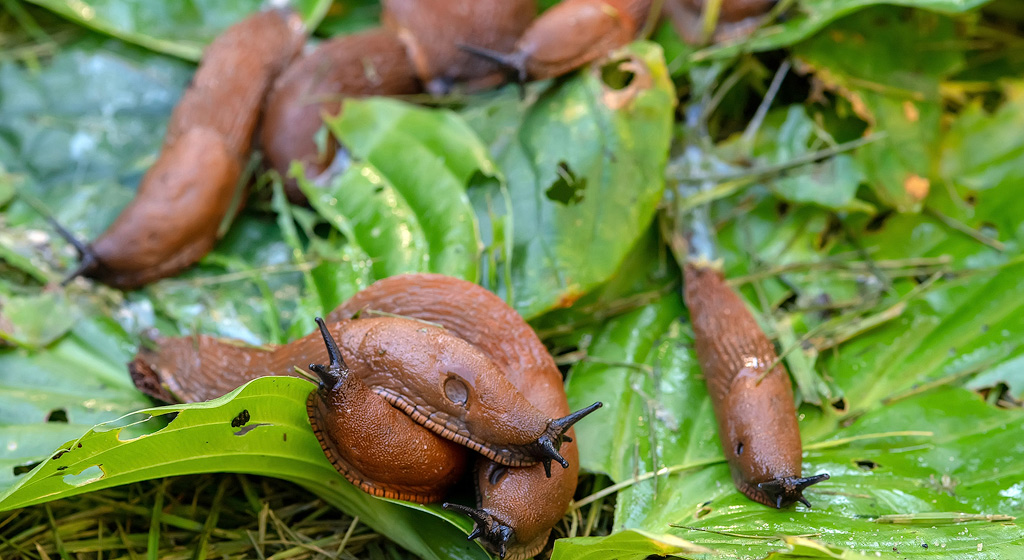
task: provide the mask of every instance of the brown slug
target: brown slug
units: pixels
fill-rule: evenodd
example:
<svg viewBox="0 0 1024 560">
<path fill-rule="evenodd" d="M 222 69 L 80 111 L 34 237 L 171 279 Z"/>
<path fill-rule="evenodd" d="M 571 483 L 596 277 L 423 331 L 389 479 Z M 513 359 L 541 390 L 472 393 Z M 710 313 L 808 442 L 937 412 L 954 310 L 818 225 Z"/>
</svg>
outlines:
<svg viewBox="0 0 1024 560">
<path fill-rule="evenodd" d="M 329 320 L 337 320 L 379 312 L 409 316 L 443 325 L 448 331 L 474 345 L 504 370 L 508 378 L 534 406 L 549 416 L 558 417 L 569 413 L 562 377 L 547 349 L 524 319 L 495 294 L 473 283 L 437 274 L 409 274 L 382 279 L 358 293 L 328 316 Z M 520 560 L 534 556 L 546 546 L 552 529 L 564 515 L 574 494 L 578 478 L 578 453 L 575 441 L 567 439 L 558 450 L 570 465 L 567 469 L 555 469 L 548 478 L 542 465 L 512 468 L 482 459 L 477 464 L 477 509 L 454 504 L 445 504 L 446 508 L 466 514 L 475 521 L 476 527 L 469 538 L 479 537 L 489 551 L 509 560 Z M 566 435 L 573 437 L 572 429 Z"/>
<path fill-rule="evenodd" d="M 466 462 L 466 450 L 459 445 L 425 430 L 374 392 L 346 367 L 335 340 L 322 319 L 316 318 L 330 361 L 329 365 L 310 364 L 309 368 L 322 378 L 317 390 L 309 394 L 307 409 L 313 431 L 330 461 L 340 473 L 363 490 L 373 495 L 422 503 L 438 502 L 461 475 Z"/>
<path fill-rule="evenodd" d="M 782 508 L 799 501 L 810 508 L 810 502 L 801 494 L 806 487 L 829 478 L 828 473 L 802 478 L 802 449 L 793 395 L 788 374 L 778 360 L 773 346 L 741 299 L 726 283 L 721 271 L 706 261 L 689 260 L 684 266 L 684 296 L 694 330 L 696 352 L 707 386 L 718 423 L 720 440 L 736 487 L 749 498 L 771 507 Z"/>
<path fill-rule="evenodd" d="M 304 27 L 296 14 L 273 9 L 256 14 L 228 28 L 209 45 L 188 89 L 172 112 L 160 156 L 142 180 L 135 198 L 104 233 L 88 246 L 76 240 L 60 227 L 58 231 L 80 251 L 81 263 L 71 278 L 80 273 L 118 288 L 131 289 L 174 274 L 196 262 L 212 248 L 221 222 L 227 213 L 245 163 L 265 93 L 278 72 L 300 50 L 304 37 Z"/>
<path fill-rule="evenodd" d="M 704 11 L 707 0 L 665 0 L 663 12 L 671 21 L 676 31 L 687 43 L 698 45 L 708 42 L 719 42 L 738 39 L 753 32 L 761 22 L 766 14 L 779 0 L 722 0 L 715 28 L 711 36 L 706 38 L 704 31 Z"/>
<path fill-rule="evenodd" d="M 409 59 L 416 68 L 416 72 L 427 91 L 434 94 L 448 93 L 455 84 L 468 91 L 478 91 L 499 85 L 504 80 L 504 70 L 500 65 L 462 50 L 458 45 L 467 44 L 499 52 L 510 50 L 536 16 L 536 2 L 532 0 L 382 0 L 382 25 L 395 33 L 406 47 Z"/>
<path fill-rule="evenodd" d="M 157 350 L 143 348 L 128 366 L 134 382 L 144 392 L 166 402 L 195 402 L 208 400 L 227 393 L 250 380 L 267 375 L 295 375 L 295 364 L 308 364 L 322 356 L 326 345 L 330 363 L 327 367 L 309 365 L 322 381 L 306 400 L 311 427 L 330 462 L 351 482 L 372 495 L 423 503 L 437 502 L 464 472 L 468 453 L 464 447 L 435 435 L 389 404 L 363 382 L 356 368 L 365 364 L 358 357 L 358 333 L 366 330 L 352 321 L 333 323 L 330 328 L 318 319 L 320 330 L 288 344 L 272 348 L 255 347 L 207 336 L 161 338 L 155 341 Z M 355 346 L 338 348 L 334 338 L 348 341 Z M 347 362 L 356 366 L 350 371 Z"/>
<path fill-rule="evenodd" d="M 496 51 L 468 41 L 461 47 L 469 52 L 495 61 L 512 70 L 520 83 L 560 76 L 596 59 L 614 49 L 630 43 L 644 27 L 652 7 L 652 0 L 566 0 L 555 5 L 543 13 L 528 27 L 511 52 Z"/>
<path fill-rule="evenodd" d="M 303 162 L 307 178 L 312 178 L 324 171 L 333 159 L 337 146 L 327 144 L 325 153 L 319 150 L 315 138 L 324 123 L 324 117 L 339 115 L 344 98 L 377 95 L 397 95 L 418 93 L 422 90 L 415 69 L 406 56 L 405 47 L 395 34 L 385 29 L 374 29 L 360 33 L 339 37 L 326 41 L 294 62 L 281 74 L 268 95 L 265 112 L 260 131 L 260 143 L 269 163 L 282 177 L 286 177 L 293 161 Z M 292 202 L 305 203 L 305 198 L 292 179 L 286 182 L 286 192 Z"/>
</svg>

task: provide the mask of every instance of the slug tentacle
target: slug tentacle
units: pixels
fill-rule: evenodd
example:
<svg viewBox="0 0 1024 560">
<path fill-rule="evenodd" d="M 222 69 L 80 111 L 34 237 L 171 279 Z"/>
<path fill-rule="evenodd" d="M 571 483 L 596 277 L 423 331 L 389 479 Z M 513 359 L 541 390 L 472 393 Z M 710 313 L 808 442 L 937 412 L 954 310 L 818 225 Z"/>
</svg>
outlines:
<svg viewBox="0 0 1024 560">
<path fill-rule="evenodd" d="M 830 478 L 829 474 L 824 473 L 809 477 L 784 477 L 757 484 L 757 488 L 768 496 L 778 509 L 788 506 L 797 501 L 810 508 L 811 504 L 802 494 L 803 490 L 812 485 Z"/>
<path fill-rule="evenodd" d="M 476 524 L 472 532 L 468 535 L 467 540 L 479 538 L 488 550 L 496 554 L 501 558 L 505 558 L 508 544 L 514 540 L 515 536 L 514 530 L 500 521 L 496 517 L 484 510 L 447 502 L 441 505 L 444 509 L 464 514 L 471 518 Z"/>
<path fill-rule="evenodd" d="M 330 390 L 342 382 L 349 372 L 349 370 L 344 361 L 339 350 L 336 342 L 330 333 L 324 321 L 321 317 L 316 317 L 315 319 L 327 349 L 330 362 L 328 366 L 314 363 L 309 364 L 309 369 L 320 377 L 321 382 L 325 389 Z"/>
<path fill-rule="evenodd" d="M 568 468 L 569 463 L 557 452 L 563 442 L 572 442 L 572 438 L 565 435 L 568 430 L 577 422 L 604 405 L 599 401 L 589 406 L 572 413 L 564 417 L 556 419 L 550 421 L 544 434 L 539 437 L 535 445 L 535 453 L 544 466 L 547 477 L 551 478 L 551 460 L 557 461 L 564 468 Z"/>
</svg>

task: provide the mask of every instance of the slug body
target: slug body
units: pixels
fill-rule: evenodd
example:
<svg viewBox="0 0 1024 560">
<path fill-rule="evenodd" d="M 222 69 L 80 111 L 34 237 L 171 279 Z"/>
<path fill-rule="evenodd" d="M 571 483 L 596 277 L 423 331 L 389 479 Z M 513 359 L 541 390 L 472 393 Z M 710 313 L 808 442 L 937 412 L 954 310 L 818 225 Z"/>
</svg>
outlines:
<svg viewBox="0 0 1024 560">
<path fill-rule="evenodd" d="M 294 365 L 323 361 L 326 337 L 349 342 L 338 351 L 338 366 L 318 371 L 322 381 L 307 399 L 307 409 L 313 430 L 331 463 L 351 482 L 372 495 L 421 503 L 437 502 L 464 472 L 468 454 L 465 448 L 425 429 L 373 391 L 362 381 L 358 367 L 366 364 L 359 358 L 359 334 L 366 331 L 358 322 L 346 321 L 331 324 L 329 331 L 321 330 L 288 344 L 271 349 L 244 345 L 206 336 L 165 338 L 156 340 L 159 350 L 142 350 L 129 367 L 135 384 L 146 393 L 169 402 L 197 402 L 223 395 L 252 379 L 270 375 L 295 375 Z M 356 366 L 351 371 L 345 364 Z"/>
<path fill-rule="evenodd" d="M 471 52 L 497 61 L 515 71 L 520 82 L 558 77 L 633 41 L 646 22 L 651 8 L 651 0 L 566 0 L 555 5 L 540 15 L 530 26 L 516 43 L 514 50 L 507 54 L 468 43 L 464 46 Z"/>
<path fill-rule="evenodd" d="M 504 78 L 504 72 L 500 65 L 461 50 L 458 45 L 469 44 L 501 52 L 510 51 L 536 15 L 536 4 L 534 0 L 383 0 L 382 24 L 397 35 L 405 46 L 408 56 L 427 91 L 436 94 L 446 94 L 456 83 L 468 91 L 476 91 L 500 85 Z"/>
<path fill-rule="evenodd" d="M 408 316 L 443 325 L 448 331 L 475 346 L 505 371 L 505 375 L 534 406 L 549 417 L 565 416 L 570 412 L 561 375 L 547 349 L 524 319 L 496 295 L 477 285 L 458 279 L 436 274 L 410 274 L 383 279 L 358 293 L 328 316 L 328 320 L 340 320 L 358 315 L 372 315 L 374 311 Z M 514 469 L 488 460 L 479 460 L 476 467 L 477 485 L 477 509 L 446 503 L 447 508 L 467 514 L 477 523 L 471 538 L 478 537 L 489 551 L 509 560 L 521 560 L 538 554 L 547 543 L 552 529 L 564 515 L 574 494 L 578 479 L 578 449 L 571 428 L 558 450 L 568 463 L 568 468 L 552 470 L 548 477 L 542 464 Z"/>
<path fill-rule="evenodd" d="M 292 161 L 303 162 L 307 177 L 315 177 L 330 165 L 338 146 L 326 145 L 324 153 L 318 148 L 315 137 L 324 124 L 324 116 L 338 116 L 345 98 L 375 95 L 398 95 L 418 93 L 421 89 L 415 69 L 406 56 L 405 47 L 395 34 L 385 29 L 375 29 L 336 38 L 324 42 L 311 52 L 297 60 L 284 71 L 268 95 L 263 123 L 260 132 L 261 145 L 271 166 L 286 178 Z M 293 181 L 287 181 L 286 190 L 292 202 L 304 202 L 305 198 Z"/>
<path fill-rule="evenodd" d="M 709 265 L 689 261 L 684 267 L 685 286 L 684 295 L 694 329 L 696 351 L 718 421 L 720 439 L 736 487 L 749 498 L 772 507 L 783 508 L 797 501 L 811 506 L 801 493 L 807 486 L 828 478 L 827 474 L 804 478 L 801 474 L 802 448 L 790 380 L 783 366 L 777 363 L 777 356 L 772 345 L 738 295 L 727 285 L 721 272 Z"/>
<path fill-rule="evenodd" d="M 778 0 L 722 0 L 713 34 L 709 37 L 704 37 L 704 12 L 706 0 L 666 0 L 662 11 L 671 21 L 678 34 L 688 43 L 697 45 L 709 42 L 719 42 L 739 39 L 753 32 L 763 20 L 763 16 L 776 4 Z"/>
<path fill-rule="evenodd" d="M 304 35 L 301 21 L 293 14 L 280 11 L 269 11 L 256 14 L 229 28 L 209 46 L 191 84 L 172 113 L 161 154 L 143 178 L 135 198 L 104 233 L 88 246 L 78 246 L 83 259 L 78 272 L 118 288 L 131 289 L 174 274 L 199 260 L 214 244 L 220 224 L 227 213 L 247 157 L 263 98 L 272 80 L 301 47 Z"/>
</svg>

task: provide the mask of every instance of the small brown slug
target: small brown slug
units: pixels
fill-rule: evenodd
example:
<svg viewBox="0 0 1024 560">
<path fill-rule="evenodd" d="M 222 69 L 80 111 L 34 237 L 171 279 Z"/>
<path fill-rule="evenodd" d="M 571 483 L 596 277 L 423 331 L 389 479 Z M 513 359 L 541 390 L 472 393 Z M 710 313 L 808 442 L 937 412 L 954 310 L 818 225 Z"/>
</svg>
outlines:
<svg viewBox="0 0 1024 560">
<path fill-rule="evenodd" d="M 753 32 L 761 22 L 766 14 L 779 0 L 722 0 L 715 28 L 711 36 L 706 38 L 704 31 L 704 11 L 707 0 L 665 0 L 663 12 L 670 20 L 677 33 L 688 43 L 698 45 L 709 42 L 721 42 L 739 39 Z"/>
<path fill-rule="evenodd" d="M 437 502 L 462 475 L 467 457 L 466 450 L 459 445 L 425 430 L 400 411 L 390 405 L 348 370 L 335 341 L 323 320 L 316 318 L 330 361 L 329 365 L 310 364 L 309 368 L 322 379 L 318 387 L 308 398 L 307 409 L 313 431 L 330 461 L 340 473 L 363 490 L 373 495 L 422 503 Z"/>
<path fill-rule="evenodd" d="M 443 325 L 452 333 L 474 345 L 504 370 L 508 378 L 534 406 L 549 416 L 558 417 L 569 413 L 562 376 L 546 348 L 526 321 L 497 295 L 473 283 L 437 274 L 408 274 L 383 279 L 361 291 L 330 314 L 331 321 L 381 312 L 409 316 Z M 522 560 L 538 554 L 547 544 L 552 529 L 564 515 L 574 494 L 578 479 L 578 454 L 576 442 L 567 439 L 559 450 L 570 468 L 553 470 L 549 479 L 541 465 L 513 469 L 484 459 L 477 463 L 477 509 L 454 504 L 445 504 L 446 508 L 466 514 L 477 523 L 469 538 L 479 538 L 488 550 L 508 560 Z M 573 437 L 572 429 L 566 435 Z"/>
<path fill-rule="evenodd" d="M 57 230 L 80 251 L 81 263 L 71 278 L 81 273 L 120 289 L 132 289 L 176 273 L 199 260 L 214 244 L 220 224 L 228 211 L 246 159 L 264 96 L 275 76 L 300 49 L 304 36 L 302 21 L 292 12 L 275 10 L 258 13 L 230 27 L 209 45 L 190 85 L 172 113 L 160 157 L 143 177 L 136 196 L 109 228 L 88 246 L 71 237 L 62 227 Z"/>
<path fill-rule="evenodd" d="M 694 330 L 696 352 L 707 386 L 718 423 L 720 440 L 736 487 L 752 500 L 777 508 L 786 507 L 798 501 L 809 507 L 811 503 L 801 494 L 806 487 L 829 478 L 828 473 L 802 478 L 802 448 L 793 395 L 788 374 L 778 360 L 773 346 L 741 299 L 726 283 L 721 271 L 706 261 L 690 261 L 684 265 L 684 296 Z"/>
<path fill-rule="evenodd" d="M 504 79 L 505 72 L 501 66 L 489 60 L 471 55 L 458 47 L 462 44 L 469 44 L 499 52 L 510 51 L 536 15 L 536 2 L 532 0 L 383 0 L 381 21 L 384 27 L 393 31 L 403 43 L 421 81 L 429 93 L 446 94 L 456 85 L 467 91 L 478 91 L 499 85 Z"/>
<path fill-rule="evenodd" d="M 415 69 L 406 56 L 405 47 L 395 34 L 385 29 L 372 30 L 328 40 L 290 65 L 275 83 L 267 98 L 266 108 L 260 131 L 260 143 L 269 163 L 282 177 L 286 177 L 293 161 L 303 162 L 307 177 L 313 178 L 325 170 L 333 159 L 337 146 L 327 145 L 323 154 L 318 148 L 315 138 L 324 123 L 324 116 L 334 116 L 340 113 L 345 98 L 375 95 L 397 95 L 418 93 L 422 90 Z M 294 181 L 286 181 L 286 193 L 293 202 L 302 203 L 306 200 Z"/>
<path fill-rule="evenodd" d="M 461 47 L 469 52 L 495 61 L 513 71 L 520 83 L 560 76 L 596 59 L 614 49 L 630 43 L 644 27 L 652 7 L 652 0 L 567 0 L 557 4 L 541 14 L 526 30 L 511 52 L 503 52 L 467 42 Z"/>
</svg>

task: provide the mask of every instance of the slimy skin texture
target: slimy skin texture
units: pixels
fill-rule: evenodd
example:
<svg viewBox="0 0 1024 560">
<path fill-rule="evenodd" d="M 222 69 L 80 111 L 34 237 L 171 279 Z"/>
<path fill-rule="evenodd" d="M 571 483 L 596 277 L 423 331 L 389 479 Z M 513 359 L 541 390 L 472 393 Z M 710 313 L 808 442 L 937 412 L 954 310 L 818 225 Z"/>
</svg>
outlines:
<svg viewBox="0 0 1024 560">
<path fill-rule="evenodd" d="M 737 40 L 753 32 L 761 22 L 765 14 L 776 4 L 778 0 L 723 0 L 715 29 L 711 37 L 704 37 L 703 26 L 703 13 L 705 0 L 665 0 L 663 12 L 671 21 L 678 34 L 688 43 L 698 45 L 709 42 L 717 42 Z"/>
<path fill-rule="evenodd" d="M 466 47 L 479 55 L 495 60 L 516 71 L 519 81 L 548 79 L 568 73 L 634 40 L 644 25 L 651 9 L 651 0 L 566 0 L 555 5 L 540 15 L 526 30 L 508 54 L 467 42 Z"/>
<path fill-rule="evenodd" d="M 462 280 L 437 274 L 409 274 L 383 279 L 366 288 L 328 315 L 328 320 L 338 320 L 355 316 L 373 316 L 373 311 L 409 316 L 443 325 L 448 331 L 475 346 L 506 372 L 507 377 L 534 406 L 547 415 L 554 418 L 569 414 L 562 376 L 546 348 L 526 321 L 500 298 L 484 288 Z M 479 460 L 477 466 L 477 509 L 473 515 L 482 543 L 495 555 L 504 550 L 506 560 L 521 560 L 538 554 L 548 542 L 552 529 L 564 515 L 574 494 L 578 478 L 578 451 L 576 442 L 567 440 L 558 449 L 570 466 L 564 469 L 552 469 L 550 479 L 541 464 L 520 468 L 508 468 L 488 460 Z M 575 438 L 571 429 L 566 435 Z"/>
<path fill-rule="evenodd" d="M 463 44 L 470 44 L 500 52 L 510 51 L 536 15 L 536 2 L 531 0 L 383 0 L 382 24 L 401 39 L 421 81 L 429 93 L 446 94 L 455 83 L 467 91 L 477 91 L 494 87 L 504 81 L 504 71 L 497 63 L 470 54 L 458 47 Z"/>
<path fill-rule="evenodd" d="M 372 495 L 423 503 L 435 502 L 441 499 L 464 472 L 468 454 L 465 448 L 425 429 L 371 390 L 361 379 L 367 372 L 357 370 L 365 363 L 358 358 L 359 334 L 365 332 L 364 326 L 353 320 L 330 325 L 331 336 L 350 343 L 339 348 L 345 364 L 353 364 L 356 368 L 339 370 L 329 384 L 326 378 L 310 395 L 307 404 L 311 425 L 330 462 L 351 482 Z M 152 396 L 170 402 L 197 402 L 221 396 L 254 378 L 271 375 L 295 375 L 295 365 L 324 361 L 326 354 L 322 333 L 316 332 L 288 344 L 271 349 L 244 345 L 206 336 L 157 339 L 158 351 L 142 350 L 129 367 L 137 386 Z"/>
<path fill-rule="evenodd" d="M 221 222 L 227 213 L 246 160 L 264 96 L 272 81 L 288 61 L 300 50 L 304 37 L 303 26 L 297 16 L 289 12 L 268 11 L 256 14 L 229 28 L 208 47 L 191 84 L 172 113 L 160 157 L 143 178 L 136 196 L 107 230 L 88 246 L 77 245 L 83 257 L 79 272 L 117 288 L 132 289 L 174 274 L 196 262 L 212 248 Z"/>
<path fill-rule="evenodd" d="M 268 95 L 263 123 L 260 132 L 260 142 L 270 164 L 283 177 L 287 177 L 292 161 L 303 162 L 307 177 L 315 177 L 327 168 L 334 156 L 337 146 L 327 146 L 327 153 L 320 153 L 314 138 L 324 124 L 324 117 L 339 115 L 344 99 L 375 95 L 401 95 L 419 93 L 421 88 L 415 69 L 406 56 L 405 47 L 395 34 L 385 29 L 374 29 L 365 32 L 334 38 L 323 43 L 311 52 L 297 60 L 284 71 Z M 305 198 L 294 181 L 286 181 L 286 191 L 293 202 L 304 203 Z"/>
<path fill-rule="evenodd" d="M 793 395 L 788 374 L 778 361 L 774 348 L 738 295 L 726 284 L 721 271 L 709 265 L 690 261 L 684 267 L 684 297 L 694 329 L 696 351 L 718 421 L 720 439 L 736 487 L 751 499 L 772 507 L 783 508 L 797 501 L 811 507 L 801 493 L 807 486 L 828 478 L 827 474 L 804 478 L 801 474 L 802 448 Z M 776 364 L 766 376 L 766 367 Z"/>
</svg>

